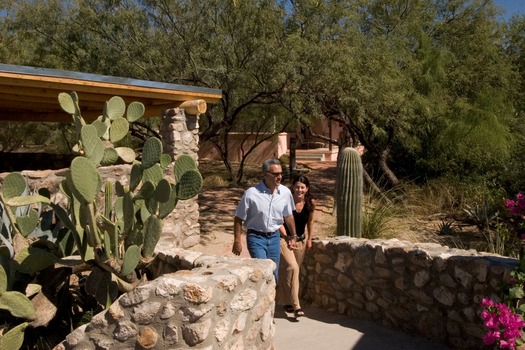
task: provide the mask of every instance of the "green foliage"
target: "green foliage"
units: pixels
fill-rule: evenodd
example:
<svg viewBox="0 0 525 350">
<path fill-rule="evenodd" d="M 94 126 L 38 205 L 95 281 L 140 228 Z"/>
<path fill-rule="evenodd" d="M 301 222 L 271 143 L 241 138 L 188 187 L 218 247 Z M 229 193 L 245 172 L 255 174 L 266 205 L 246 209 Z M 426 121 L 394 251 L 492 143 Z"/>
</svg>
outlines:
<svg viewBox="0 0 525 350">
<path fill-rule="evenodd" d="M 449 221 L 442 220 L 438 226 L 438 234 L 441 235 L 453 235 L 457 232 L 456 231 L 454 227 L 454 222 L 450 221 Z"/>
<path fill-rule="evenodd" d="M 484 203 L 477 203 L 472 206 L 466 205 L 464 211 L 467 215 L 469 219 L 475 223 L 481 231 L 485 230 L 489 228 L 496 222 L 499 217 L 498 207 L 487 201 L 482 202 Z"/>
<path fill-rule="evenodd" d="M 336 180 L 337 192 L 337 234 L 361 238 L 362 234 L 363 203 L 363 168 L 360 155 L 356 149 L 347 147 L 341 151 L 338 161 L 338 171 Z"/>
<path fill-rule="evenodd" d="M 369 189 L 366 196 L 364 197 L 362 233 L 362 237 L 372 239 L 385 237 L 391 228 L 390 225 L 395 215 L 395 207 L 393 202 L 388 198 L 389 192 L 378 194 Z"/>
<path fill-rule="evenodd" d="M 504 256 L 517 257 L 516 252 L 520 250 L 515 248 L 520 244 L 519 238 L 514 235 L 511 235 L 509 229 L 504 223 L 499 222 L 494 229 L 486 230 L 484 234 L 486 238 L 486 247 L 485 251 L 492 253 L 499 254 Z"/>
<path fill-rule="evenodd" d="M 10 349 L 15 350 L 20 349 L 23 343 L 24 339 L 24 332 L 30 323 L 24 322 L 11 329 L 0 338 L 0 348 L 5 349 Z"/>
<path fill-rule="evenodd" d="M 525 298 L 525 292 L 524 288 L 525 282 L 525 253 L 522 245 L 519 252 L 519 265 L 515 269 L 511 271 L 510 275 L 511 281 L 502 281 L 499 292 L 500 293 L 500 297 L 505 304 L 510 307 L 518 308 L 521 312 L 525 312 L 525 306 L 522 302 L 523 298 Z"/>
<path fill-rule="evenodd" d="M 127 1 L 118 4 L 102 1 L 48 2 L 19 1 L 6 4 L 7 21 L 1 25 L 5 48 L 1 49 L 2 62 L 39 66 L 142 79 L 218 87 L 224 91 L 223 103 L 213 106 L 201 120 L 201 141 L 212 141 L 220 150 L 224 159 L 229 159 L 228 136 L 231 131 L 262 132 L 277 132 L 292 116 L 306 126 L 314 125 L 325 118 L 342 124 L 346 137 L 333 137 L 343 146 L 350 136 L 354 145 L 360 143 L 366 147 L 369 156 L 363 161 L 371 173 L 381 174 L 382 169 L 392 170 L 392 180 L 405 177 L 426 181 L 446 174 L 457 175 L 466 173 L 504 172 L 509 161 L 513 143 L 525 134 L 519 127 L 523 111 L 524 52 L 523 15 L 503 24 L 495 11 L 494 2 L 464 1 L 432 1 L 292 2 L 264 2 L 247 0 L 235 5 L 228 1 L 213 2 L 181 1 L 139 3 Z M 115 100 L 107 104 L 121 106 L 106 116 L 113 121 L 118 116 L 133 124 L 144 106 L 130 104 L 123 115 L 122 101 Z M 191 59 L 174 59 L 163 52 L 164 46 L 181 53 L 192 46 Z M 114 141 L 120 137 L 115 127 L 113 135 L 104 137 Z M 74 114 L 77 106 L 69 101 L 68 113 Z M 234 169 L 231 164 L 225 164 L 232 180 Z M 202 21 L 203 15 L 218 21 Z"/>
</svg>

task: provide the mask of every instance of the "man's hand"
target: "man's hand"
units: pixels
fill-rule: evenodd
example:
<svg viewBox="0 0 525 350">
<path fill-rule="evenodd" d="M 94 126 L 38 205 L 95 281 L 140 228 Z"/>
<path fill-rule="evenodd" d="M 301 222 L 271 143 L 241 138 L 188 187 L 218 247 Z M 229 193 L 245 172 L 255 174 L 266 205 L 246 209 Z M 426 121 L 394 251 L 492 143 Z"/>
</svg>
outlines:
<svg viewBox="0 0 525 350">
<path fill-rule="evenodd" d="M 235 255 L 239 256 L 241 254 L 242 250 L 242 244 L 241 240 L 239 240 L 235 239 L 233 243 L 232 252 Z"/>
<path fill-rule="evenodd" d="M 240 218 L 236 217 L 234 217 L 234 240 L 232 248 L 232 252 L 233 254 L 238 256 L 241 254 L 242 250 L 242 243 L 241 236 L 242 222 L 243 222 Z"/>
</svg>

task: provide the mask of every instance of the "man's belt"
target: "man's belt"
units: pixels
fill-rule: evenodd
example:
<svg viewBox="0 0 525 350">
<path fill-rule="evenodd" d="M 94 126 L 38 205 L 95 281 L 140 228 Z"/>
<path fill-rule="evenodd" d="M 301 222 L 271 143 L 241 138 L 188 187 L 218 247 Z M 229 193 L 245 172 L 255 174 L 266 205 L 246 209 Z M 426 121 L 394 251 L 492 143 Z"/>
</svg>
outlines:
<svg viewBox="0 0 525 350">
<path fill-rule="evenodd" d="M 255 234 L 260 236 L 269 237 L 275 234 L 276 232 L 277 231 L 271 232 L 263 232 L 251 229 L 249 229 L 248 228 L 247 233 L 250 233 Z"/>
<path fill-rule="evenodd" d="M 300 242 L 304 240 L 305 240 L 306 236 L 307 235 L 300 235 L 302 236 L 297 236 L 296 241 L 296 242 Z"/>
</svg>

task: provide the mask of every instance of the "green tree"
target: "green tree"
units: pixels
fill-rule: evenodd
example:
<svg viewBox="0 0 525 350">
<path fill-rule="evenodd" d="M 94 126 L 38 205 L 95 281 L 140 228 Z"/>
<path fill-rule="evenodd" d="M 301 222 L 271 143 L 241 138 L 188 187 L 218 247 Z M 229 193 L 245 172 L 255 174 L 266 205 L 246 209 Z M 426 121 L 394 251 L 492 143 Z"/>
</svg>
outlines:
<svg viewBox="0 0 525 350">
<path fill-rule="evenodd" d="M 87 0 L 70 2 L 50 1 L 34 2 L 30 1 L 13 3 L 13 28 L 20 36 L 33 37 L 33 51 L 40 52 L 41 57 L 28 55 L 25 64 L 70 69 L 88 72 L 218 88 L 224 90 L 224 97 L 219 105 L 209 109 L 201 122 L 202 130 L 201 141 L 210 140 L 216 145 L 232 178 L 234 170 L 229 160 L 227 147 L 228 133 L 241 127 L 242 120 L 250 117 L 250 113 L 256 112 L 252 107 L 272 104 L 276 98 L 287 86 L 289 78 L 286 72 L 291 67 L 289 51 L 284 42 L 283 17 L 286 12 L 273 1 L 261 0 L 234 2 L 228 0 L 198 1 L 132 1 Z M 281 110 L 278 115 L 279 120 L 284 119 L 279 125 L 286 125 L 286 117 Z"/>
<path fill-rule="evenodd" d="M 513 140 L 508 127 L 512 119 L 509 96 L 512 89 L 512 69 L 502 49 L 495 8 L 490 1 L 455 1 L 431 2 L 418 0 L 406 1 L 364 0 L 359 2 L 318 1 L 294 3 L 289 27 L 304 41 L 297 44 L 303 64 L 299 67 L 297 90 L 303 97 L 295 113 L 319 114 L 344 124 L 352 142 L 358 142 L 366 147 L 365 161 L 368 169 L 387 178 L 393 186 L 399 182 L 397 173 L 407 176 L 437 175 L 447 171 L 486 171 L 487 160 L 505 160 Z M 309 21 L 312 16 L 327 17 L 321 21 Z M 406 172 L 407 163 L 410 170 L 418 170 L 417 174 Z"/>
<path fill-rule="evenodd" d="M 416 51 L 419 64 L 413 72 L 413 79 L 417 87 L 418 115 L 423 117 L 415 119 L 414 147 L 410 148 L 405 145 L 395 153 L 409 153 L 415 174 L 422 177 L 437 176 L 446 173 L 466 175 L 470 173 L 486 173 L 493 172 L 501 166 L 508 158 L 514 139 L 509 127 L 513 122 L 514 114 L 512 106 L 513 86 L 512 82 L 514 78 L 511 65 L 502 47 L 500 26 L 496 19 L 496 9 L 490 1 L 449 1 L 441 4 L 433 9 L 434 19 L 429 25 Z"/>
<path fill-rule="evenodd" d="M 294 24 L 290 25 L 305 42 L 300 46 L 304 49 L 299 55 L 303 62 L 297 75 L 299 80 L 298 89 L 304 97 L 297 113 L 308 113 L 312 116 L 319 114 L 343 124 L 350 139 L 350 145 L 362 144 L 367 148 L 368 162 L 381 169 L 393 184 L 398 182 L 396 175 L 392 172 L 387 162 L 393 142 L 403 135 L 410 126 L 407 119 L 411 117 L 410 97 L 413 93 L 409 78 L 406 73 L 406 66 L 410 64 L 409 37 L 405 37 L 401 26 L 391 28 L 387 20 L 382 18 L 381 5 L 393 11 L 392 16 L 399 16 L 402 20 L 405 12 L 415 19 L 418 15 L 392 5 L 392 0 L 386 3 L 370 1 L 352 2 L 340 2 L 324 1 L 295 4 L 292 19 Z M 314 13 L 325 20 L 309 20 Z"/>
<path fill-rule="evenodd" d="M 233 180 L 234 170 L 229 157 L 228 141 L 230 132 L 242 129 L 255 118 L 260 118 L 249 131 L 263 133 L 279 133 L 287 123 L 287 117 L 280 111 L 276 111 L 279 121 L 277 128 L 273 130 L 273 115 L 256 115 L 264 106 L 272 104 L 287 86 L 289 81 L 287 70 L 291 66 L 288 49 L 285 44 L 282 24 L 284 11 L 272 1 L 249 1 L 235 2 L 219 0 L 205 2 L 197 1 L 181 2 L 146 1 L 148 13 L 155 27 L 166 33 L 164 46 L 173 48 L 179 55 L 170 57 L 169 67 L 187 80 L 181 82 L 220 88 L 224 94 L 220 104 L 209 109 L 201 122 L 201 141 L 210 141 L 214 144 Z M 244 157 L 235 177 L 238 182 L 242 178 Z M 257 143 L 263 141 L 268 135 L 257 138 Z"/>
</svg>

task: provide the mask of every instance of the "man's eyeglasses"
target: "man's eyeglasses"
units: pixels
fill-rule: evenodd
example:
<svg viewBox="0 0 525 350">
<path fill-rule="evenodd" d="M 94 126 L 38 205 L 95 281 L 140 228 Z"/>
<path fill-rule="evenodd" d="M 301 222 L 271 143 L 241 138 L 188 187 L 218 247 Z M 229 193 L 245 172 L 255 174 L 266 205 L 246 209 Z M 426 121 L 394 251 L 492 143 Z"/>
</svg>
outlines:
<svg viewBox="0 0 525 350">
<path fill-rule="evenodd" d="M 281 172 L 266 172 L 269 174 L 273 175 L 275 177 L 283 176 L 283 173 Z"/>
</svg>

